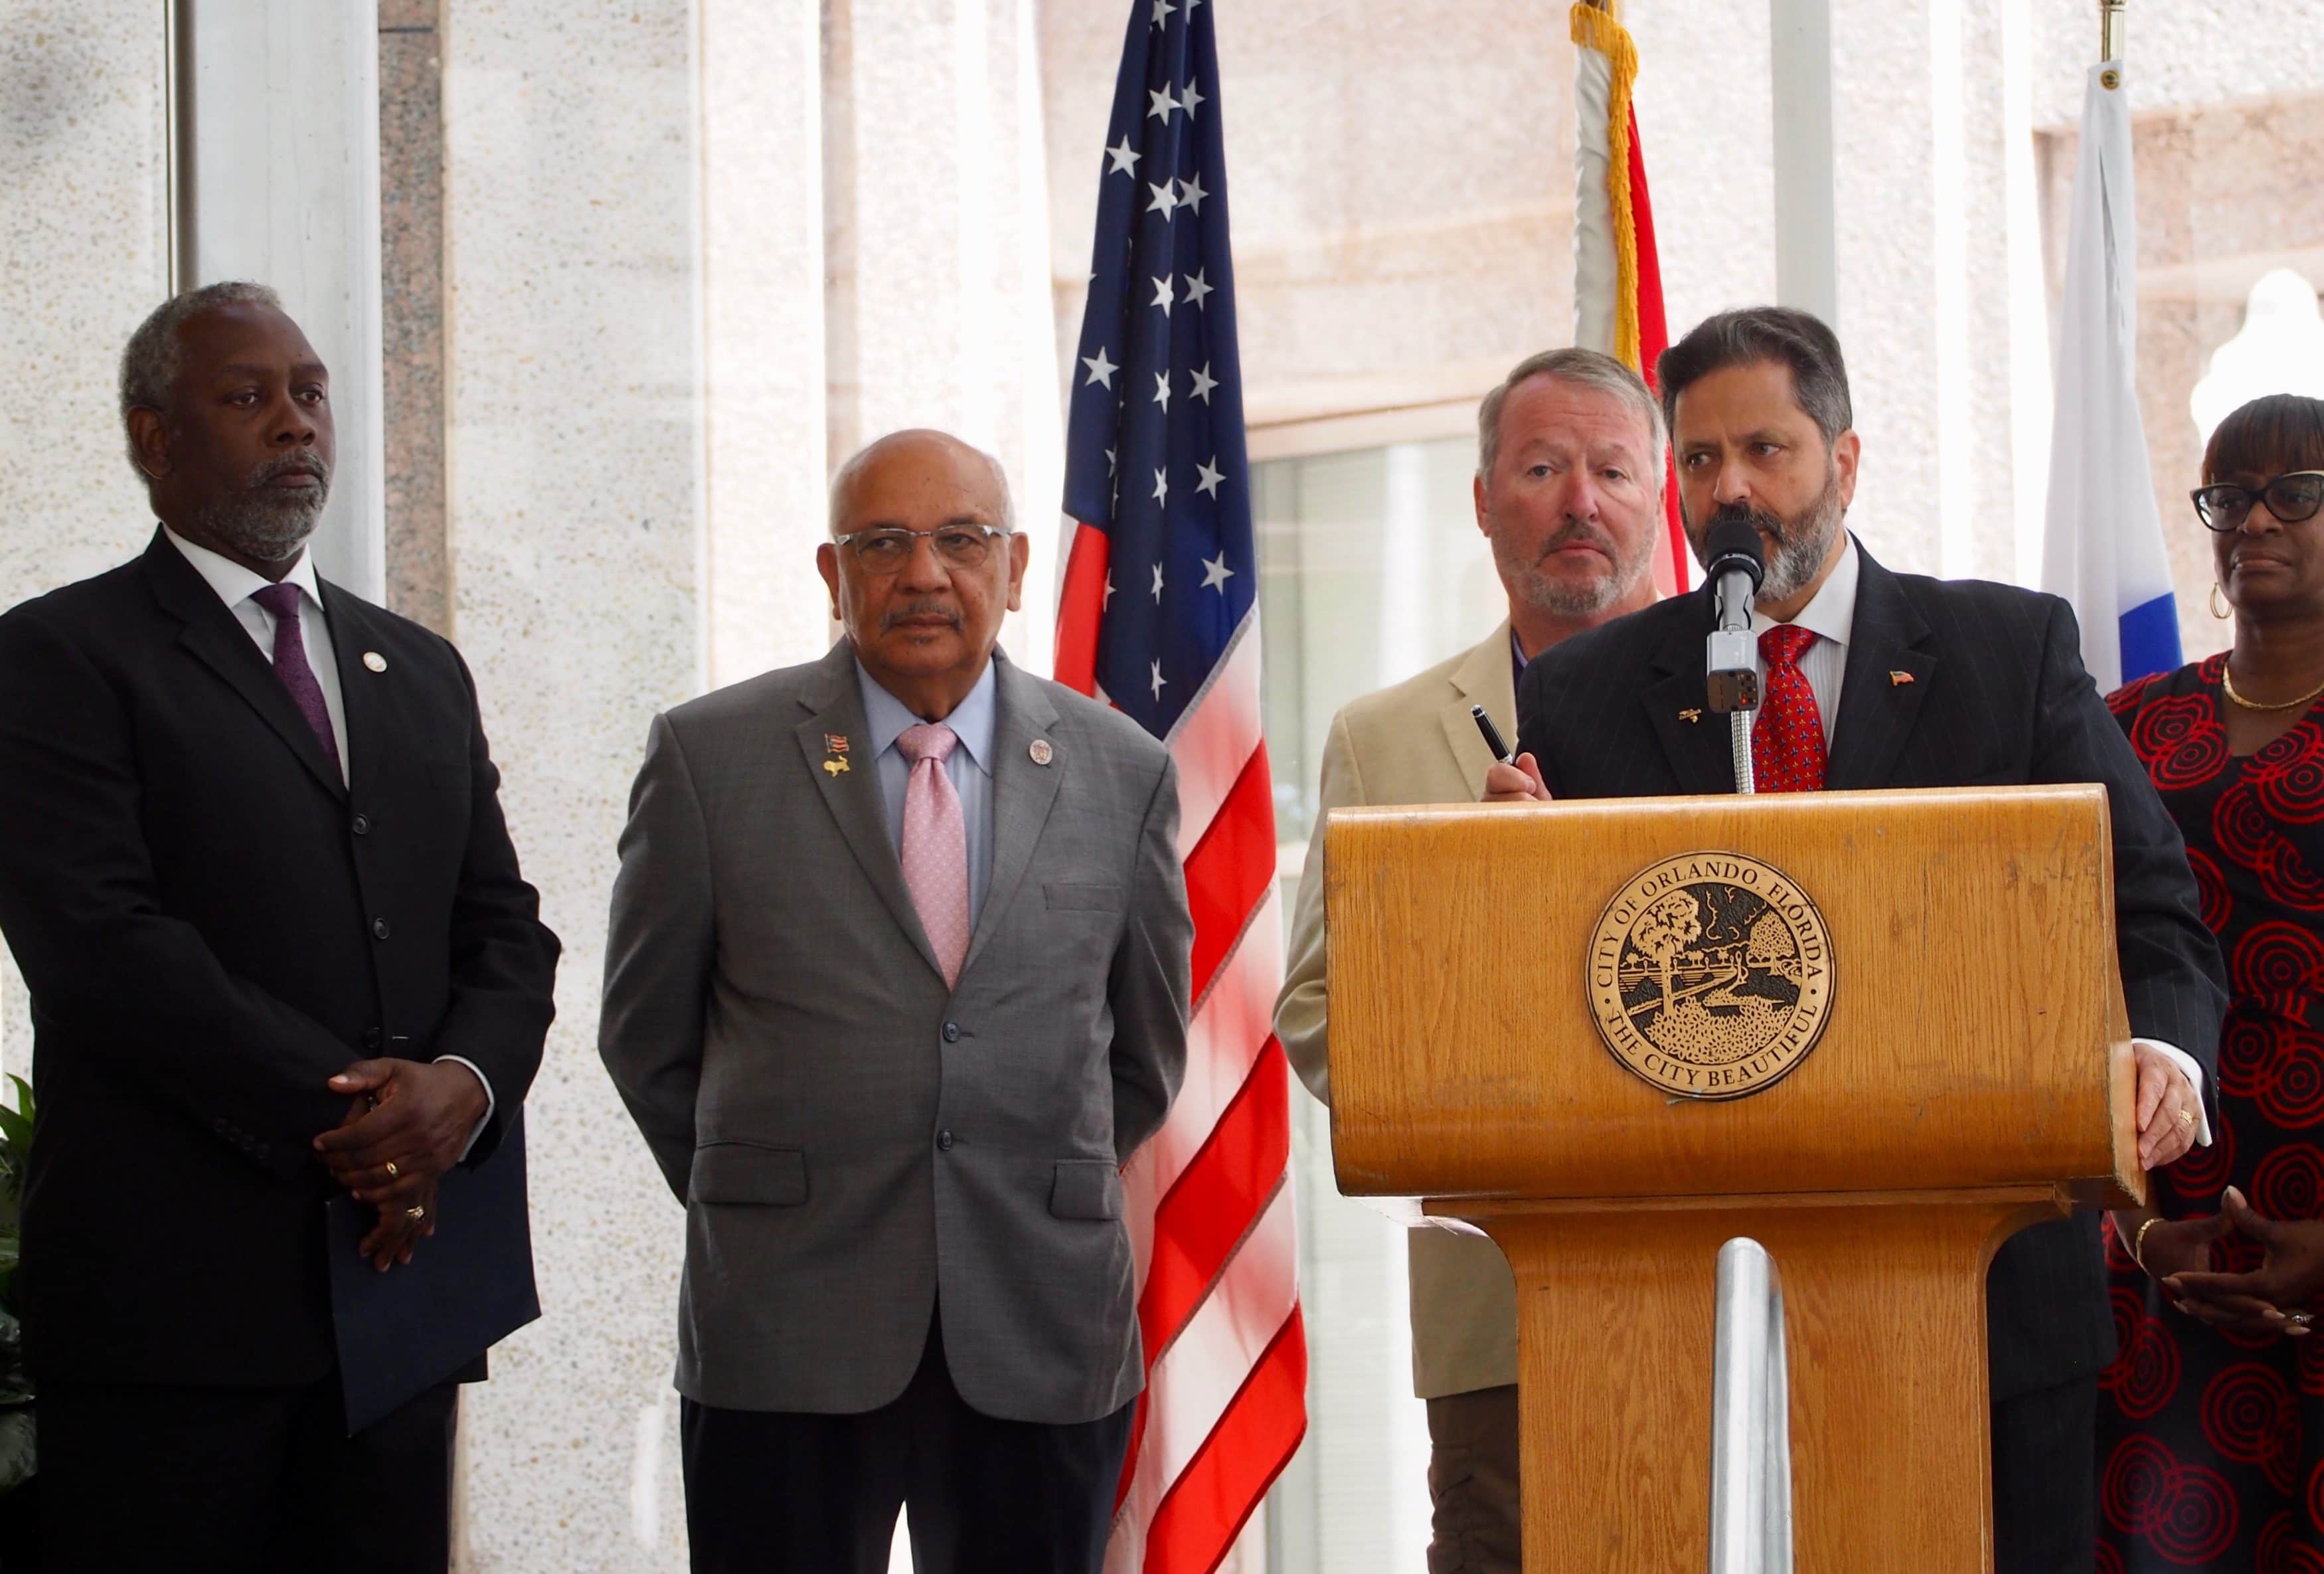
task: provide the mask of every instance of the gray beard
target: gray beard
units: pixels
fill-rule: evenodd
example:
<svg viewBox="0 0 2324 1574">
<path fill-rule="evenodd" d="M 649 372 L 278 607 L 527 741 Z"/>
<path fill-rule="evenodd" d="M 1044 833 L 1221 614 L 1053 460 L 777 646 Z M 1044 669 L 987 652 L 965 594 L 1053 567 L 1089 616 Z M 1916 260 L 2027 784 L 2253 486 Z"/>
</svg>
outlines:
<svg viewBox="0 0 2324 1574">
<path fill-rule="evenodd" d="M 1490 538 L 1497 568 L 1503 581 L 1522 602 L 1558 616 L 1572 618 L 1591 616 L 1605 611 L 1629 594 L 1650 566 L 1652 551 L 1642 553 L 1637 561 L 1626 563 L 1618 560 L 1605 576 L 1580 587 L 1543 571 L 1538 560 L 1526 560 L 1497 534 Z M 1610 532 L 1599 532 L 1609 547 L 1616 546 Z M 1563 532 L 1550 539 L 1552 548 L 1568 533 Z"/>
<path fill-rule="evenodd" d="M 294 558 L 313 533 L 327 500 L 327 481 L 312 488 L 292 491 L 271 490 L 262 487 L 236 495 L 216 497 L 195 514 L 196 523 L 205 531 L 247 558 L 275 564 Z"/>
<path fill-rule="evenodd" d="M 1751 520 L 1756 528 L 1768 523 L 1777 527 L 1762 534 L 1774 537 L 1756 599 L 1761 604 L 1784 601 L 1805 589 L 1819 574 L 1843 524 L 1845 509 L 1840 501 L 1836 470 L 1828 467 L 1826 486 L 1795 518 L 1786 522 L 1762 510 L 1752 510 Z M 1699 564 L 1702 560 L 1700 541 L 1694 541 Z M 1709 520 L 1702 527 L 1707 533 Z"/>
</svg>

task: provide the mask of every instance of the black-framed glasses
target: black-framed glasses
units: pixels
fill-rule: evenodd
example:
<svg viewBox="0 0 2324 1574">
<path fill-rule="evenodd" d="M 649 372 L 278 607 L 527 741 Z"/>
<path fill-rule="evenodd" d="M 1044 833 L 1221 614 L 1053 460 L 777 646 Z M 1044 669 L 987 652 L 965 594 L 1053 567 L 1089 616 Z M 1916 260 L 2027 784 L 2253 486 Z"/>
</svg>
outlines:
<svg viewBox="0 0 2324 1574">
<path fill-rule="evenodd" d="M 2239 529 L 2245 523 L 2254 504 L 2264 499 L 2271 514 L 2282 523 L 2298 523 L 2314 517 L 2324 505 L 2324 470 L 2302 470 L 2279 475 L 2255 489 L 2230 483 L 2218 483 L 2194 489 L 2190 495 L 2200 521 L 2209 530 L 2223 533 Z"/>
<path fill-rule="evenodd" d="M 893 527 L 870 529 L 838 537 L 835 544 L 853 551 L 862 568 L 876 576 L 896 573 L 909 561 L 920 539 L 929 540 L 939 560 L 948 568 L 965 571 L 982 569 L 989 562 L 996 543 L 1013 533 L 1008 530 L 972 523 L 949 524 L 923 532 Z"/>
</svg>

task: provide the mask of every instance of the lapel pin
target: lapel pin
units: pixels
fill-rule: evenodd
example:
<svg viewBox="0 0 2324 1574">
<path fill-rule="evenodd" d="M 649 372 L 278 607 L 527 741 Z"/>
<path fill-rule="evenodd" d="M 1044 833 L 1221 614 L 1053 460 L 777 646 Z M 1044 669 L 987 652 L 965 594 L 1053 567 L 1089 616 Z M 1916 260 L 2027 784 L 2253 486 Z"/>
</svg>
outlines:
<svg viewBox="0 0 2324 1574">
<path fill-rule="evenodd" d="M 845 736 L 825 734 L 825 743 L 827 751 L 833 755 L 844 755 L 849 752 L 850 745 L 849 740 Z"/>
<path fill-rule="evenodd" d="M 1893 670 L 1888 674 L 1892 686 L 1902 686 L 1910 684 L 1915 681 L 1914 675 L 1909 671 L 1899 670 Z"/>
<path fill-rule="evenodd" d="M 1681 709 L 1678 713 L 1680 718 L 1691 724 L 1699 723 L 1703 712 L 1699 708 L 1691 708 Z"/>
<path fill-rule="evenodd" d="M 365 668 L 374 673 L 383 672 L 388 668 L 386 659 L 377 652 L 368 651 L 363 653 L 361 660 Z"/>
<path fill-rule="evenodd" d="M 835 778 L 839 774 L 849 772 L 851 768 L 849 762 L 844 756 L 834 756 L 822 763 L 822 768 Z"/>
<path fill-rule="evenodd" d="M 1044 766 L 1050 764 L 1054 757 L 1054 749 L 1047 738 L 1036 738 L 1028 745 L 1028 755 L 1035 764 Z"/>
</svg>

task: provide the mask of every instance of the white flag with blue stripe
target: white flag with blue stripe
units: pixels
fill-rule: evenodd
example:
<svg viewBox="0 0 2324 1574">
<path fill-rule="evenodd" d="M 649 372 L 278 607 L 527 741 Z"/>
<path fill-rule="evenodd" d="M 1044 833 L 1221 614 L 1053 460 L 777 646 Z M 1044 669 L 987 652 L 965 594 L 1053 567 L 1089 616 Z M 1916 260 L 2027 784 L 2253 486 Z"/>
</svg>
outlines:
<svg viewBox="0 0 2324 1574">
<path fill-rule="evenodd" d="M 2173 670 L 2181 662 L 2177 613 L 2135 394 L 2136 224 L 2130 126 L 2118 62 L 2092 68 L 2088 80 L 2069 233 L 2042 575 L 2043 588 L 2070 601 L 2080 624 L 2084 662 L 2102 694 L 2148 673 Z"/>
</svg>

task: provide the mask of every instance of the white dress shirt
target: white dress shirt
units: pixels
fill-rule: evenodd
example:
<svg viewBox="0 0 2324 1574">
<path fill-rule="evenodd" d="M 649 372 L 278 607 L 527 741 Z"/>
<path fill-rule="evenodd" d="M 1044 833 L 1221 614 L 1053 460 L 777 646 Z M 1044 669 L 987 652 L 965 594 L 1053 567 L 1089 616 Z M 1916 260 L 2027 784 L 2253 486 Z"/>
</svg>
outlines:
<svg viewBox="0 0 2324 1574">
<path fill-rule="evenodd" d="M 960 740 L 944 767 L 961 803 L 966 843 L 970 924 L 973 934 L 991 883 L 993 829 L 992 763 L 996 722 L 997 683 L 991 658 L 973 689 L 944 720 Z M 892 844 L 900 851 L 905 802 L 912 764 L 896 744 L 900 733 L 924 721 L 876 681 L 859 661 L 856 667 L 876 774 Z"/>
<path fill-rule="evenodd" d="M 300 625 L 307 660 L 323 696 L 337 747 L 343 783 L 347 781 L 350 755 L 340 677 L 327 616 L 319 598 L 319 586 L 309 554 L 304 552 L 281 582 L 296 586 L 300 592 Z M 272 583 L 238 562 L 189 542 L 164 526 L 163 534 L 219 597 L 272 666 L 277 620 L 254 596 Z M 493 1089 L 482 1069 L 463 1056 L 437 1057 L 468 1068 L 486 1093 L 487 1108 L 471 1133 L 469 1147 L 490 1122 L 496 1103 Z"/>
<path fill-rule="evenodd" d="M 1832 741 L 1860 580 L 1860 553 L 1851 533 L 1848 536 L 1840 560 L 1814 595 L 1792 622 L 1820 636 L 1801 655 L 1799 664 L 1817 706 L 1828 750 Z M 2197 1145 L 2209 1146 L 2212 1136 L 2201 1098 L 2202 1068 L 2178 1047 L 2161 1041 L 2142 1038 L 2132 1041 L 2153 1049 L 2181 1071 L 2197 1097 Z M 1771 623 L 1754 609 L 1750 625 L 1755 639 Z"/>
</svg>

